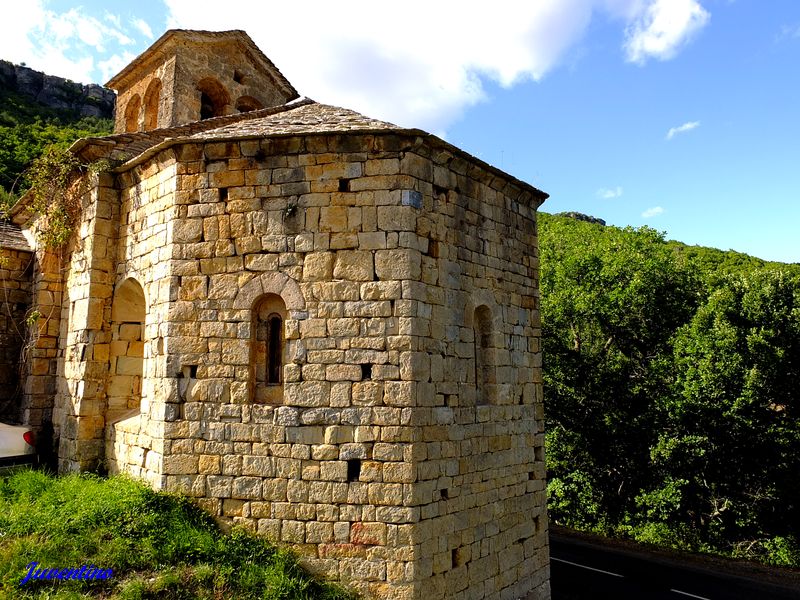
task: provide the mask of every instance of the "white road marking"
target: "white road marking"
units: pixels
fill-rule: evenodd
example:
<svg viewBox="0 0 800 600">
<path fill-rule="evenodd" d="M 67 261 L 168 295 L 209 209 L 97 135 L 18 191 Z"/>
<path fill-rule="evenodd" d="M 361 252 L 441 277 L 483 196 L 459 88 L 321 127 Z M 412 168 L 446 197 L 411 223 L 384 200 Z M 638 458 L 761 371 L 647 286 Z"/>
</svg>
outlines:
<svg viewBox="0 0 800 600">
<path fill-rule="evenodd" d="M 696 595 L 686 592 L 681 591 L 676 589 L 670 589 L 670 591 L 675 593 L 694 598 L 701 600 L 710 600 L 710 599 L 702 596 Z"/>
<path fill-rule="evenodd" d="M 624 575 L 619 574 L 595 568 L 562 559 L 559 559 L 551 556 L 550 560 L 564 563 L 572 565 L 581 568 L 605 574 L 621 578 L 624 578 Z"/>
</svg>

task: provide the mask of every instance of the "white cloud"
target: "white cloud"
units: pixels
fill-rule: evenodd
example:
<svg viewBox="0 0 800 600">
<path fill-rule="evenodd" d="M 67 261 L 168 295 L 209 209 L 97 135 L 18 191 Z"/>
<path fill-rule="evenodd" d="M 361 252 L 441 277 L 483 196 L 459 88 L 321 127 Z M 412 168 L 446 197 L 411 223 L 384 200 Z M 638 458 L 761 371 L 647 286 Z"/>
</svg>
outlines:
<svg viewBox="0 0 800 600">
<path fill-rule="evenodd" d="M 649 208 L 642 213 L 641 217 L 646 219 L 654 217 L 662 214 L 666 211 L 660 206 L 659 206 Z"/>
<path fill-rule="evenodd" d="M 104 18 L 111 23 L 118 29 L 122 29 L 121 19 L 119 15 L 115 15 L 106 11 L 104 14 Z"/>
<path fill-rule="evenodd" d="M 775 42 L 780 43 L 789 40 L 800 38 L 800 24 L 794 24 L 792 25 L 783 25 L 779 33 L 775 37 Z"/>
<path fill-rule="evenodd" d="M 655 4 L 654 15 L 682 13 L 662 7 L 670 2 L 685 5 L 688 0 L 537 0 L 533 1 L 495 0 L 488 11 L 484 1 L 463 0 L 459 3 L 408 0 L 401 5 L 355 0 L 347 4 L 347 11 L 335 2 L 309 0 L 305 3 L 265 3 L 255 0 L 239 0 L 239 11 L 218 11 L 218 0 L 164 0 L 169 10 L 168 27 L 215 29 L 242 28 L 241 13 L 249 15 L 245 27 L 249 34 L 302 93 L 320 101 L 346 106 L 378 118 L 431 131 L 445 131 L 467 107 L 486 99 L 484 83 L 491 80 L 507 87 L 526 80 L 539 81 L 557 67 L 567 62 L 586 32 L 594 12 L 604 12 L 630 26 L 649 23 L 646 16 Z M 678 23 L 670 42 L 674 51 L 688 32 Z M 684 24 L 691 29 L 697 20 L 694 16 Z M 665 18 L 654 18 L 657 27 Z M 700 7 L 693 0 L 687 4 Z"/>
<path fill-rule="evenodd" d="M 667 60 L 674 57 L 679 49 L 710 21 L 710 13 L 703 8 L 697 0 L 656 0 L 649 2 L 639 2 L 633 22 L 628 28 L 626 34 L 627 39 L 624 46 L 628 61 L 644 65 L 648 58 Z"/>
<path fill-rule="evenodd" d="M 692 130 L 700 126 L 700 121 L 690 121 L 692 122 L 687 122 L 677 127 L 673 127 L 669 129 L 666 135 L 666 140 L 671 140 L 675 135 L 687 132 Z"/>
<path fill-rule="evenodd" d="M 147 22 L 140 18 L 134 18 L 131 22 L 133 26 L 145 36 L 149 39 L 153 39 L 155 37 L 152 30 Z"/>
<path fill-rule="evenodd" d="M 348 107 L 395 123 L 437 131 L 444 130 L 468 107 L 486 98 L 482 78 L 507 87 L 524 80 L 539 80 L 564 60 L 565 54 L 581 39 L 591 19 L 592 7 L 601 0 L 540 0 L 522 3 L 499 0 L 487 11 L 485 1 L 464 0 L 455 7 L 453 3 L 409 0 L 401 5 L 358 0 L 348 3 L 345 11 L 339 3 L 315 0 L 304 3 L 266 3 L 250 0 L 240 0 L 238 11 L 219 11 L 217 0 L 165 0 L 169 10 L 168 27 L 215 29 L 242 28 L 241 13 L 249 14 L 245 30 L 301 92 L 317 100 Z"/>
<path fill-rule="evenodd" d="M 116 46 L 134 44 L 133 40 L 118 26 L 119 17 L 105 11 L 95 16 L 88 14 L 83 7 L 73 8 L 61 13 L 48 9 L 47 3 L 42 0 L 32 0 L 15 4 L 14 18 L 0 21 L 0 57 L 15 63 L 23 63 L 32 68 L 54 75 L 65 77 L 79 82 L 88 83 L 97 80 L 97 57 L 111 51 Z"/>
<path fill-rule="evenodd" d="M 83 26 L 79 33 L 75 16 L 69 13 L 58 15 L 46 10 L 40 0 L 29 3 L 19 3 L 15 8 L 15 17 L 13 21 L 8 19 L 0 21 L 0 56 L 7 60 L 17 63 L 23 63 L 32 68 L 81 82 L 89 82 L 93 80 L 92 73 L 94 66 L 92 52 L 80 36 L 97 42 L 89 26 Z M 75 46 L 83 46 L 84 50 L 76 52 Z"/>
<path fill-rule="evenodd" d="M 106 82 L 119 72 L 137 56 L 133 52 L 126 51 L 120 54 L 116 54 L 105 60 L 98 62 L 97 67 L 100 73 L 102 83 Z"/>
<path fill-rule="evenodd" d="M 601 188 L 597 190 L 596 194 L 599 198 L 606 199 L 614 199 L 623 196 L 623 189 L 621 186 L 617 186 L 614 188 Z"/>
</svg>

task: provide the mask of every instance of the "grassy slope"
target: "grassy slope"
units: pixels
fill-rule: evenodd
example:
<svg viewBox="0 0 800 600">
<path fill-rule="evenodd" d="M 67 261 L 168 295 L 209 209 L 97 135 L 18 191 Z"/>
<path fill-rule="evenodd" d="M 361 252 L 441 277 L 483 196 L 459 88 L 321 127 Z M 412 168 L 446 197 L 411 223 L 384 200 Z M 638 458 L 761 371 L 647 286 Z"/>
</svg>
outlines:
<svg viewBox="0 0 800 600">
<path fill-rule="evenodd" d="M 22 471 L 0 479 L 0 598 L 90 598 L 135 599 L 154 598 L 177 599 L 243 599 L 248 598 L 346 600 L 354 597 L 338 588 L 318 581 L 304 571 L 288 551 L 275 548 L 265 540 L 235 528 L 230 535 L 223 534 L 209 517 L 186 499 L 153 491 L 125 477 L 103 478 L 72 475 L 58 479 L 36 471 Z M 20 587 L 19 583 L 28 571 L 26 567 L 32 560 L 47 568 L 72 568 L 87 565 L 113 569 L 113 577 L 107 581 L 31 581 Z"/>
</svg>

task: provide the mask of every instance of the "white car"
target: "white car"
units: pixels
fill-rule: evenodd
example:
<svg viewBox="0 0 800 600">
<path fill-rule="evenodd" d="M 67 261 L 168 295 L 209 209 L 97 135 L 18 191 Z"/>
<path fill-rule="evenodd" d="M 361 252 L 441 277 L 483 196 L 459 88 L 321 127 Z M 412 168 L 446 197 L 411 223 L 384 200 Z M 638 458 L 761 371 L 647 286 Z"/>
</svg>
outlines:
<svg viewBox="0 0 800 600">
<path fill-rule="evenodd" d="M 7 468 L 22 465 L 34 465 L 38 464 L 38 457 L 36 452 L 34 434 L 30 427 L 19 425 L 11 425 L 0 422 L 0 471 Z"/>
</svg>

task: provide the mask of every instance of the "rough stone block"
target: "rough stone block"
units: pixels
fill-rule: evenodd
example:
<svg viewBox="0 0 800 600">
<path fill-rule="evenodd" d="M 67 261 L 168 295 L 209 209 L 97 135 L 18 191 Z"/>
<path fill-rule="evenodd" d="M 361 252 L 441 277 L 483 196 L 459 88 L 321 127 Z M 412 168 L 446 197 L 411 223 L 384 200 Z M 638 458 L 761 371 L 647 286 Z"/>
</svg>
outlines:
<svg viewBox="0 0 800 600">
<path fill-rule="evenodd" d="M 343 250 L 336 253 L 336 258 L 333 273 L 334 279 L 341 279 L 353 281 L 370 281 L 374 279 L 374 273 L 373 256 L 371 252 L 361 251 L 351 251 Z"/>
</svg>

